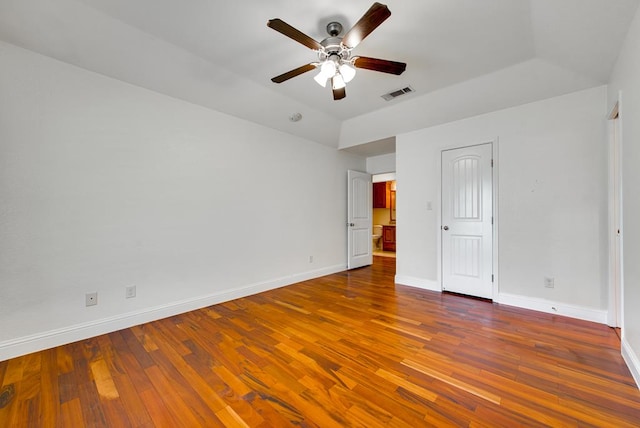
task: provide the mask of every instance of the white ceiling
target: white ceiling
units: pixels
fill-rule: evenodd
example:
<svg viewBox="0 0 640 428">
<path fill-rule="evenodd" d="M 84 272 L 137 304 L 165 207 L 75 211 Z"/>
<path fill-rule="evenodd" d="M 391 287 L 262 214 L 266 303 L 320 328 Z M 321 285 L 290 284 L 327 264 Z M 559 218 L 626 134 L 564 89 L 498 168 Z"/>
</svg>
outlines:
<svg viewBox="0 0 640 428">
<path fill-rule="evenodd" d="M 325 25 L 332 20 L 339 20 L 346 29 L 350 28 L 372 4 L 371 0 L 338 1 L 260 0 L 224 1 L 214 0 L 0 0 L 0 39 L 96 72 L 338 148 L 341 124 L 345 121 L 482 76 L 539 59 L 596 84 L 606 84 L 639 0 L 386 0 L 392 15 L 354 50 L 354 54 L 407 62 L 407 70 L 401 77 L 361 69 L 348 87 L 346 100 L 333 101 L 330 89 L 321 87 L 313 81 L 314 72 L 307 73 L 280 84 L 271 83 L 271 77 L 316 60 L 314 52 L 265 26 L 268 19 L 279 18 L 319 41 L 326 37 Z M 384 93 L 410 85 L 416 93 L 386 103 L 380 96 Z M 388 151 L 390 146 L 379 143 L 356 150 L 361 154 L 375 154 Z M 294 124 L 287 119 L 295 112 L 303 113 L 303 121 Z M 557 93 L 573 90 L 567 85 Z M 549 84 L 540 78 L 541 87 Z"/>
</svg>

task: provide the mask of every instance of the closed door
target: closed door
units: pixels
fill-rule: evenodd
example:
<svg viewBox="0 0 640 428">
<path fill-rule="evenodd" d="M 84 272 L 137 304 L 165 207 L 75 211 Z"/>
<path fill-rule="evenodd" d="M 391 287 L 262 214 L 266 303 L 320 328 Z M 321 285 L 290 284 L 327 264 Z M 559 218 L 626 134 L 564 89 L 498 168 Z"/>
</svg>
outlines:
<svg viewBox="0 0 640 428">
<path fill-rule="evenodd" d="M 372 250 L 372 182 L 370 174 L 356 171 L 348 170 L 348 208 L 347 231 L 348 235 L 347 239 L 348 247 L 348 269 L 371 265 L 373 261 Z"/>
<path fill-rule="evenodd" d="M 441 236 L 442 248 L 442 290 L 486 298 L 493 298 L 493 263 L 492 256 L 493 250 L 492 143 L 442 151 L 442 214 Z"/>
</svg>

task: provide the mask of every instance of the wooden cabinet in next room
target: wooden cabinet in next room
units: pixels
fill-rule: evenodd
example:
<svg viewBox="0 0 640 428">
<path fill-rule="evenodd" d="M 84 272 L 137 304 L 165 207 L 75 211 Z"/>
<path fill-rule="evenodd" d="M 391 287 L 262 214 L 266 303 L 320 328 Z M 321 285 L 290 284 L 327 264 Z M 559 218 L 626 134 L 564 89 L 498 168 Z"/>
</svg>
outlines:
<svg viewBox="0 0 640 428">
<path fill-rule="evenodd" d="M 388 208 L 388 199 L 387 182 L 379 182 L 377 183 L 373 183 L 373 208 Z"/>
<path fill-rule="evenodd" d="M 383 242 L 383 251 L 396 251 L 396 227 L 394 226 L 385 225 L 383 228 L 383 234 L 382 238 Z"/>
</svg>

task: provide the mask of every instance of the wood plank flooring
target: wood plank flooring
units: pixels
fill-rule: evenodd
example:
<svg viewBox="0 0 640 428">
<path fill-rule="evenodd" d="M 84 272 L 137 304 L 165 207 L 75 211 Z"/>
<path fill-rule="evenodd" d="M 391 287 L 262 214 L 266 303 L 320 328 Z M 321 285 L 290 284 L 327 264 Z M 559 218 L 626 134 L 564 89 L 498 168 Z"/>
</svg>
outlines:
<svg viewBox="0 0 640 428">
<path fill-rule="evenodd" d="M 196 427 L 200 426 L 261 427 L 379 427 L 468 426 L 472 427 L 563 426 L 640 427 L 640 393 L 621 357 L 619 340 L 614 330 L 602 325 L 493 304 L 480 300 L 393 285 L 395 259 L 377 258 L 373 267 L 336 274 L 37 353 L 0 363 L 0 386 L 14 385 L 14 396 L 0 411 L 0 427 Z"/>
</svg>

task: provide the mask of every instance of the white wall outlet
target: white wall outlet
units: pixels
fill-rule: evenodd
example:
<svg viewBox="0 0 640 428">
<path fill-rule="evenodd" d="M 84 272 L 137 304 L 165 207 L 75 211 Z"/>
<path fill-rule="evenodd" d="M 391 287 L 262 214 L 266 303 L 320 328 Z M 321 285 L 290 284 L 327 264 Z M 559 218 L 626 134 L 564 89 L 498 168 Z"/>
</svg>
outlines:
<svg viewBox="0 0 640 428">
<path fill-rule="evenodd" d="M 129 286 L 125 288 L 125 298 L 132 298 L 136 297 L 136 286 Z"/>
<path fill-rule="evenodd" d="M 310 255 L 309 258 L 309 263 L 313 263 L 313 255 Z"/>
<path fill-rule="evenodd" d="M 93 292 L 91 293 L 86 293 L 85 298 L 85 304 L 87 307 L 97 305 L 98 301 L 98 294 L 97 292 Z"/>
<path fill-rule="evenodd" d="M 545 288 L 554 288 L 554 278 L 550 277 L 545 277 L 544 280 L 544 284 Z"/>
</svg>

